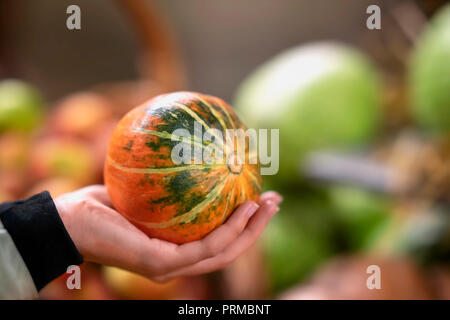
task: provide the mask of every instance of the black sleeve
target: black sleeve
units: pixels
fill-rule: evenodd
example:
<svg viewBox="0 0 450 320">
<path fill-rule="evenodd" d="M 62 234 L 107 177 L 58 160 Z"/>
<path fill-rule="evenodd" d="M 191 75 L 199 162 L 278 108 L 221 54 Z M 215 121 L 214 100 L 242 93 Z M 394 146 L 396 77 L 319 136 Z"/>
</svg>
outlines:
<svg viewBox="0 0 450 320">
<path fill-rule="evenodd" d="M 26 200 L 21 200 L 0 205 L 0 219 L 14 242 L 32 277 L 38 291 L 42 289 L 45 285 L 66 271 L 68 266 L 81 264 L 83 260 L 75 245 L 69 235 L 57 211 L 53 201 L 49 193 L 45 191 Z"/>
</svg>

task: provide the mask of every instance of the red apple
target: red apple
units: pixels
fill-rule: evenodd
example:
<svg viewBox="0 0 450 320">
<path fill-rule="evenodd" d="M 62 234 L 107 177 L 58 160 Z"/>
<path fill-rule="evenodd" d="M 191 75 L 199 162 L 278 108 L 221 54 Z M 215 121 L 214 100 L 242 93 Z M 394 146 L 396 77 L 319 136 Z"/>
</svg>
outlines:
<svg viewBox="0 0 450 320">
<path fill-rule="evenodd" d="M 81 187 L 78 183 L 70 179 L 62 177 L 53 177 L 40 181 L 36 184 L 27 192 L 26 197 L 29 197 L 35 194 L 45 191 L 49 191 L 52 197 L 55 198 L 65 193 L 71 192 Z"/>
<path fill-rule="evenodd" d="M 52 177 L 64 177 L 72 180 L 81 185 L 89 184 L 95 182 L 95 176 L 94 172 L 95 164 L 95 160 L 89 147 L 81 141 L 66 137 L 49 137 L 38 141 L 34 144 L 31 151 L 30 172 L 35 181 Z"/>
<path fill-rule="evenodd" d="M 113 117 L 112 109 L 109 100 L 102 95 L 90 92 L 81 92 L 68 96 L 59 102 L 51 118 L 50 122 L 51 132 L 59 134 L 85 138 L 90 138 L 95 134 L 96 130 L 106 122 L 110 122 Z"/>
<path fill-rule="evenodd" d="M 23 170 L 27 163 L 28 158 L 29 140 L 25 134 L 17 132 L 8 132 L 0 135 L 0 170 L 4 171 L 7 170 Z"/>
<path fill-rule="evenodd" d="M 23 171 L 15 170 L 10 170 L 6 171 L 0 171 L 0 187 L 4 192 L 8 194 L 16 200 L 21 197 L 26 189 L 29 182 L 28 176 Z"/>
<path fill-rule="evenodd" d="M 122 269 L 111 267 L 104 267 L 103 273 L 105 279 L 108 284 L 117 295 L 124 299 L 152 300 L 155 299 L 173 299 L 177 298 L 177 292 L 180 286 L 180 279 L 175 279 L 165 283 L 156 283 L 142 276 Z"/>
</svg>

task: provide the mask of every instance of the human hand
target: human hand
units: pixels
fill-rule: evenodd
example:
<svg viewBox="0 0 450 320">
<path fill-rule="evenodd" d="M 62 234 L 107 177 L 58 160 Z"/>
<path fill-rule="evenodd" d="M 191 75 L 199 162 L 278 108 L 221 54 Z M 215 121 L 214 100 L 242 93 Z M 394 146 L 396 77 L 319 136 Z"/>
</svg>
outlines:
<svg viewBox="0 0 450 320">
<path fill-rule="evenodd" d="M 58 212 L 69 234 L 85 260 L 118 267 L 141 274 L 155 281 L 165 281 L 178 276 L 194 275 L 211 272 L 225 267 L 255 243 L 269 221 L 279 209 L 278 206 L 282 199 L 278 193 L 271 191 L 261 194 L 259 204 L 249 200 L 238 207 L 225 223 L 200 240 L 179 245 L 154 238 L 150 238 L 113 209 L 104 186 L 95 185 L 62 195 L 54 200 Z"/>
</svg>

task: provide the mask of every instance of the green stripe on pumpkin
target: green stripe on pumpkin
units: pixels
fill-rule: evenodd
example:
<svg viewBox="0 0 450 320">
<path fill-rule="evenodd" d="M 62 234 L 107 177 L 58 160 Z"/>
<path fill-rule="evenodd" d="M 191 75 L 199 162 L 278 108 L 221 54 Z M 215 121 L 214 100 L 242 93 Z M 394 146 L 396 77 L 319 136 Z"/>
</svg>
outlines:
<svg viewBox="0 0 450 320">
<path fill-rule="evenodd" d="M 142 168 L 133 168 L 125 167 L 121 165 L 116 162 L 110 157 L 108 157 L 108 160 L 112 166 L 119 170 L 126 172 L 133 173 L 140 173 L 144 174 L 153 173 L 169 173 L 185 171 L 190 170 L 196 170 L 194 169 L 202 170 L 206 168 L 213 168 L 222 167 L 226 164 L 198 164 L 178 166 L 168 167 L 164 167 Z"/>
<path fill-rule="evenodd" d="M 218 199 L 229 177 L 229 173 L 227 175 L 205 198 L 205 199 L 189 211 L 181 215 L 177 216 L 173 218 L 168 221 L 162 222 L 145 222 L 134 220 L 130 217 L 127 217 L 140 225 L 141 225 L 151 229 L 160 228 L 167 228 L 179 224 L 189 223 L 190 222 L 197 218 L 198 214 L 208 207 L 209 204 Z"/>
</svg>

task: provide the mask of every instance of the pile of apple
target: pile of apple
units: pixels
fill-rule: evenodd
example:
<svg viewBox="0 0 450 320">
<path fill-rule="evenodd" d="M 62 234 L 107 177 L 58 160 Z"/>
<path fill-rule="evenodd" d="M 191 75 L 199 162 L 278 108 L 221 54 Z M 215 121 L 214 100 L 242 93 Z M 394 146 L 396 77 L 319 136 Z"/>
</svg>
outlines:
<svg viewBox="0 0 450 320">
<path fill-rule="evenodd" d="M 45 190 L 49 191 L 53 198 L 87 185 L 102 183 L 104 159 L 110 135 L 120 115 L 111 101 L 103 95 L 91 92 L 81 92 L 73 94 L 58 101 L 53 105 L 47 103 L 40 91 L 31 84 L 18 80 L 9 79 L 0 81 L 0 202 L 22 199 Z M 164 284 L 158 284 L 137 275 L 119 269 L 84 263 L 81 267 L 81 289 L 69 290 L 66 283 L 71 274 L 65 274 L 52 282 L 40 292 L 41 299 L 163 299 L 186 298 L 192 299 L 206 297 L 208 288 L 203 278 L 180 279 Z"/>
<path fill-rule="evenodd" d="M 31 85 L 18 80 L 2 80 L 0 84 L 0 147 L 2 151 L 0 155 L 0 175 L 2 182 L 0 189 L 1 201 L 24 198 L 42 191 L 48 190 L 54 198 L 63 193 L 68 192 L 89 184 L 102 182 L 102 170 L 104 157 L 110 133 L 116 121 L 110 102 L 103 97 L 92 93 L 77 93 L 59 101 L 50 109 L 38 90 Z"/>
</svg>

